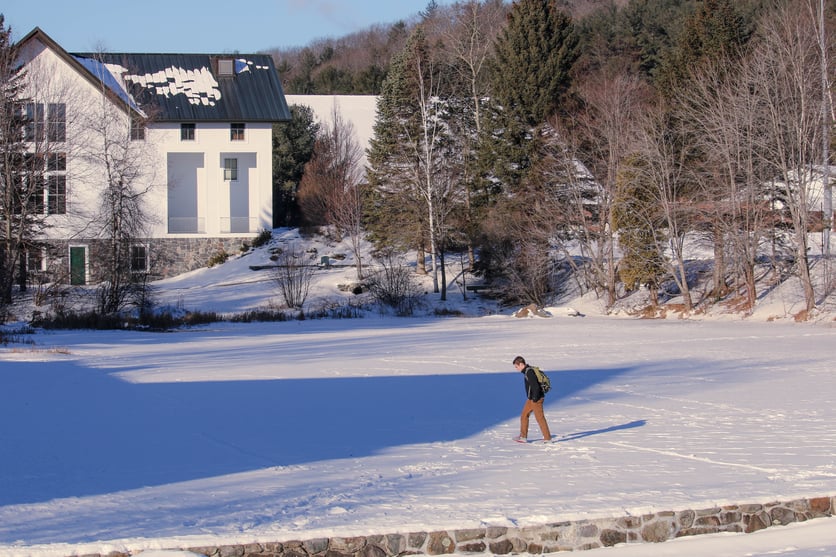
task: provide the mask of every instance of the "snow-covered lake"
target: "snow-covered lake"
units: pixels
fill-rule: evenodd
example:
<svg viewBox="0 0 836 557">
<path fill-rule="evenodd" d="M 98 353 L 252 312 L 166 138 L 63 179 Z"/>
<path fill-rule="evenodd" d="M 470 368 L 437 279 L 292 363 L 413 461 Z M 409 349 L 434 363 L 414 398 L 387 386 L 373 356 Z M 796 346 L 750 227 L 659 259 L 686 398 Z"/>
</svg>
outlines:
<svg viewBox="0 0 836 557">
<path fill-rule="evenodd" d="M 37 334 L 34 344 L 0 349 L 0 556 L 46 556 L 291 539 L 489 525 L 527 525 L 548 522 L 836 494 L 836 376 L 833 363 L 834 329 L 828 326 L 784 323 L 615 319 L 602 317 L 517 318 L 498 315 L 476 318 L 369 318 L 252 324 L 220 324 L 172 333 L 62 331 Z M 724 555 L 836 555 L 836 521 L 821 519 L 748 536 L 712 536 L 649 547 L 594 550 L 604 555 Z M 547 398 L 546 413 L 557 444 L 514 444 L 524 397 L 522 378 L 510 363 L 517 353 L 552 373 L 553 391 Z M 766 548 L 724 554 L 711 544 L 754 543 L 771 536 Z"/>
</svg>

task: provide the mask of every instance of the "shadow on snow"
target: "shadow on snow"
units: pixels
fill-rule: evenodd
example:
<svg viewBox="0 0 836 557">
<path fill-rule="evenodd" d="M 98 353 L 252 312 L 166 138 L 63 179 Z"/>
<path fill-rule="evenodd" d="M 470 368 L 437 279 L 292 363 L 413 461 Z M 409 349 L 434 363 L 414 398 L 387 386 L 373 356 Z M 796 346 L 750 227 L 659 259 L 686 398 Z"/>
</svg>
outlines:
<svg viewBox="0 0 836 557">
<path fill-rule="evenodd" d="M 575 440 L 590 436 L 612 432 L 616 431 L 636 428 L 645 426 L 647 422 L 642 419 L 623 424 L 600 429 L 578 432 L 567 434 L 558 439 L 562 442 Z"/>
<path fill-rule="evenodd" d="M 133 384 L 106 373 L 69 362 L 55 364 L 4 362 L 0 382 L 0 505 L 31 503 L 59 498 L 95 495 L 255 470 L 267 467 L 370 455 L 400 445 L 453 441 L 471 436 L 517 416 L 524 400 L 523 380 L 517 372 L 447 375 Z M 631 368 L 556 372 L 553 378 L 557 386 L 549 396 L 547 407 L 558 405 L 560 400 L 632 370 Z M 643 420 L 598 430 L 571 434 L 570 439 L 643 425 Z"/>
</svg>

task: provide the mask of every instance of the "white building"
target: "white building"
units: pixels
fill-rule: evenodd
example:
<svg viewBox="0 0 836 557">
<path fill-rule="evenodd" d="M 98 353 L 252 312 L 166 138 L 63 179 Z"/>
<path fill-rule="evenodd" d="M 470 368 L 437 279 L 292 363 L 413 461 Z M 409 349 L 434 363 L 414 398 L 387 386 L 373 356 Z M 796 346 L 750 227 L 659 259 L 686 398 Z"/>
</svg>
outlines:
<svg viewBox="0 0 836 557">
<path fill-rule="evenodd" d="M 73 284 L 97 283 L 97 254 L 106 235 L 99 210 L 101 194 L 116 161 L 120 175 L 133 182 L 134 189 L 141 192 L 141 207 L 148 220 L 141 240 L 133 248 L 135 266 L 156 276 L 168 276 L 206 265 L 217 252 L 233 253 L 264 230 L 272 230 L 272 125 L 291 118 L 277 73 L 270 55 L 68 53 L 37 27 L 19 42 L 19 59 L 27 79 L 26 138 L 30 151 L 45 158 L 44 198 L 42 203 L 48 224 L 44 239 L 51 246 L 37 264 L 61 273 Z"/>
</svg>

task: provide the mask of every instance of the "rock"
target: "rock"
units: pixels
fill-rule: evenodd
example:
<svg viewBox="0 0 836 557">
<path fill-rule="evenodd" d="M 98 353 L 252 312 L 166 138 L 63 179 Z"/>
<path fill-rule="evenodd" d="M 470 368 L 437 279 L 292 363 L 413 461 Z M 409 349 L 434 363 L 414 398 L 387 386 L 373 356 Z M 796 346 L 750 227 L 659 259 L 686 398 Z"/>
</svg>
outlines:
<svg viewBox="0 0 836 557">
<path fill-rule="evenodd" d="M 542 317 L 547 318 L 552 316 L 549 312 L 539 307 L 534 304 L 530 304 L 530 305 L 523 307 L 513 314 L 516 318 L 533 317 Z"/>
</svg>

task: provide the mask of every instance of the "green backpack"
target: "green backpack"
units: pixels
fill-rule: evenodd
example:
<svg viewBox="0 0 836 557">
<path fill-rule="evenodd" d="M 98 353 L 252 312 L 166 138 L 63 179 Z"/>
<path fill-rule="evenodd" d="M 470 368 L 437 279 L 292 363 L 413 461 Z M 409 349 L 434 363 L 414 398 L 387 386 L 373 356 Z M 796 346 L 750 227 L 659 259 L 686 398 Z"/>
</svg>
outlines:
<svg viewBox="0 0 836 557">
<path fill-rule="evenodd" d="M 535 366 L 530 366 L 534 371 L 540 385 L 543 395 L 549 392 L 551 388 L 550 380 L 546 373 L 542 371 L 539 367 Z"/>
</svg>

